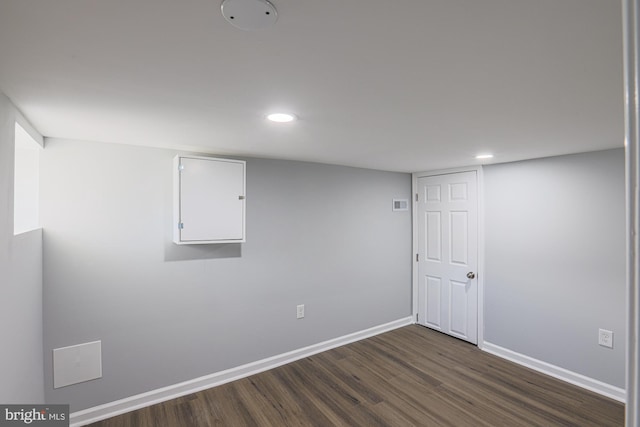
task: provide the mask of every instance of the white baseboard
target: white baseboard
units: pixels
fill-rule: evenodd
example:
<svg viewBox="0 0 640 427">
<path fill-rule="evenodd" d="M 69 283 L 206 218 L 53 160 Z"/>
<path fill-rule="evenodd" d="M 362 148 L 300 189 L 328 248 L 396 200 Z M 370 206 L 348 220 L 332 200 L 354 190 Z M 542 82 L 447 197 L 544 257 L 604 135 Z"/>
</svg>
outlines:
<svg viewBox="0 0 640 427">
<path fill-rule="evenodd" d="M 165 387 L 80 411 L 70 413 L 70 427 L 77 427 L 82 426 L 118 415 L 220 385 L 255 374 L 328 350 L 415 323 L 413 316 L 405 318 L 333 339 L 254 362 L 187 381 Z"/>
<path fill-rule="evenodd" d="M 547 375 L 586 389 L 626 404 L 626 394 L 625 390 L 568 370 L 533 358 L 496 345 L 485 341 L 481 347 L 482 350 L 497 356 L 511 361 Z"/>
</svg>

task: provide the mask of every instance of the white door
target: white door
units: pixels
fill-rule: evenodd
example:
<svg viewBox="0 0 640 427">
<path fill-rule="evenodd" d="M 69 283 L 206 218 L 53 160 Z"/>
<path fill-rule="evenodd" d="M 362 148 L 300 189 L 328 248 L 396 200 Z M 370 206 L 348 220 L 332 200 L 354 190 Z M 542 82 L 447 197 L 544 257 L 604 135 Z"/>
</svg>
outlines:
<svg viewBox="0 0 640 427">
<path fill-rule="evenodd" d="M 474 171 L 430 176 L 418 178 L 418 263 L 419 280 L 418 289 L 418 323 L 458 338 L 477 344 L 478 326 L 478 288 L 477 284 L 478 228 L 477 173 Z"/>
</svg>

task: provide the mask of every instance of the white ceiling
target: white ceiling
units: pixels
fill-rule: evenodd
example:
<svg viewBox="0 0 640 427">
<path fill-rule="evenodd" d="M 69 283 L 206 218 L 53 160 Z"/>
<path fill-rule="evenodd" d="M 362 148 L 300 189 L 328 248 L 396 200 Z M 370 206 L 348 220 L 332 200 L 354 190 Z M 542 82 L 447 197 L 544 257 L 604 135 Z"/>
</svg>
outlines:
<svg viewBox="0 0 640 427">
<path fill-rule="evenodd" d="M 0 0 L 0 88 L 44 136 L 176 148 L 201 152 L 302 160 L 408 172 L 475 164 L 474 154 L 491 150 L 499 162 L 623 146 L 623 106 L 621 1 L 615 0 L 273 0 L 279 15 L 275 26 L 259 32 L 245 32 L 227 24 L 220 12 L 220 0 Z M 289 125 L 268 123 L 264 114 L 283 109 L 296 113 L 301 120 Z"/>
</svg>

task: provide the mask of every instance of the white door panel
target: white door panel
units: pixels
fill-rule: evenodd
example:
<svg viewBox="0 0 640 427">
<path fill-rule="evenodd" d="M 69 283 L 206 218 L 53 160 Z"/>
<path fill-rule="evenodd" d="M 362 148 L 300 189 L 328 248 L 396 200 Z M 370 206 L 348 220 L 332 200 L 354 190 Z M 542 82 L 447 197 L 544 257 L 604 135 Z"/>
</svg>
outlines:
<svg viewBox="0 0 640 427">
<path fill-rule="evenodd" d="M 478 301 L 477 276 L 468 279 L 467 274 L 471 272 L 477 275 L 478 253 L 477 242 L 478 224 L 477 177 L 475 171 L 430 176 L 418 178 L 418 235 L 420 288 L 418 294 L 419 323 L 471 342 L 477 344 L 477 307 Z"/>
<path fill-rule="evenodd" d="M 441 238 L 442 233 L 441 220 L 441 216 L 440 212 L 426 212 L 425 215 L 426 228 L 425 226 L 426 233 L 425 238 L 426 242 L 426 258 L 431 261 L 436 262 L 441 262 L 441 251 L 442 247 Z"/>
<path fill-rule="evenodd" d="M 426 306 L 427 312 L 426 321 L 432 328 L 441 329 L 441 306 L 440 304 L 442 283 L 440 278 L 426 276 L 426 287 L 427 291 L 426 296 Z"/>
<path fill-rule="evenodd" d="M 449 221 L 450 226 L 449 230 L 450 252 L 450 260 L 451 264 L 455 264 L 464 267 L 468 266 L 468 257 L 469 253 L 468 242 L 468 213 L 465 211 L 455 211 L 450 212 Z"/>
<path fill-rule="evenodd" d="M 468 338 L 468 321 L 467 317 L 468 309 L 468 300 L 467 283 L 450 280 L 450 332 L 454 335 L 464 339 Z"/>
</svg>

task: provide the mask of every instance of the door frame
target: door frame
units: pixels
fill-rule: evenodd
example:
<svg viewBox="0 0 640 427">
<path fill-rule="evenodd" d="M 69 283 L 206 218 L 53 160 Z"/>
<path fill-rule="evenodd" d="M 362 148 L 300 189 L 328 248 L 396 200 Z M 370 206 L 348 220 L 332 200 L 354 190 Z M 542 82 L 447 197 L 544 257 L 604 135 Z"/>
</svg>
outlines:
<svg viewBox="0 0 640 427">
<path fill-rule="evenodd" d="M 476 171 L 477 181 L 478 219 L 478 257 L 477 280 L 478 291 L 477 324 L 478 329 L 477 334 L 478 347 L 483 350 L 484 342 L 484 287 L 485 255 L 484 250 L 485 246 L 484 235 L 484 192 L 483 169 L 481 165 L 464 167 L 420 172 L 416 172 L 412 174 L 412 260 L 412 315 L 415 323 L 417 323 L 418 305 L 418 291 L 419 281 L 418 262 L 416 262 L 416 256 L 418 253 L 418 218 L 417 205 L 415 202 L 415 198 L 418 193 L 418 188 L 417 186 L 418 178 L 439 175 L 473 171 Z"/>
</svg>

